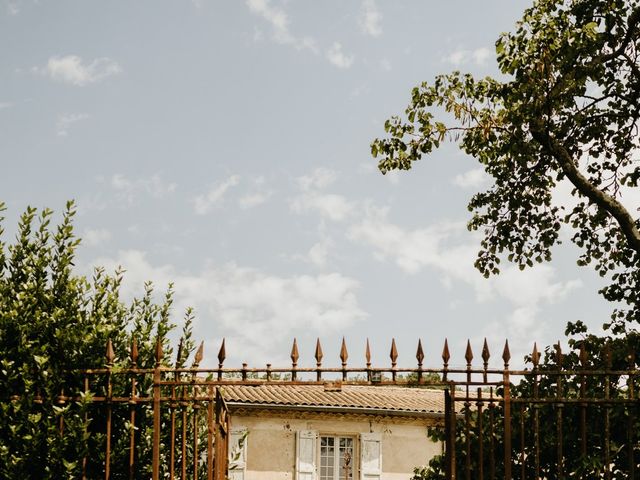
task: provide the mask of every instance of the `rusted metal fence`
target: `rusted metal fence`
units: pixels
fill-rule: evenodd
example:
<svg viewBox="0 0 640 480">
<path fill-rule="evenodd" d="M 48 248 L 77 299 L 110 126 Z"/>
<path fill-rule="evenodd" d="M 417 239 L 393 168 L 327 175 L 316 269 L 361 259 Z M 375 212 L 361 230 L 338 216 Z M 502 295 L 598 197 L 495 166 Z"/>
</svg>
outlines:
<svg viewBox="0 0 640 480">
<path fill-rule="evenodd" d="M 370 345 L 367 339 L 364 367 L 349 367 L 347 346 L 343 338 L 339 356 L 340 367 L 323 366 L 324 355 L 319 339 L 314 352 L 315 366 L 300 367 L 297 341 L 292 342 L 291 366 L 250 368 L 246 363 L 240 368 L 225 368 L 226 353 L 224 340 L 219 350 L 217 368 L 199 367 L 204 354 L 201 345 L 190 368 L 165 367 L 161 342 L 156 347 L 154 368 L 137 368 L 137 344 L 131 346 L 129 365 L 116 367 L 111 341 L 107 344 L 105 368 L 79 371 L 84 381 L 80 397 L 60 395 L 60 403 L 69 403 L 80 398 L 91 405 L 86 414 L 87 437 L 93 436 L 97 452 L 82 459 L 83 478 L 153 478 L 222 480 L 227 478 L 230 418 L 220 387 L 231 384 L 321 384 L 329 380 L 355 385 L 396 385 L 442 389 L 445 421 L 442 430 L 433 433 L 445 444 L 444 468 L 440 479 L 556 479 L 573 478 L 635 479 L 640 455 L 638 380 L 640 376 L 634 351 L 629 352 L 623 365 L 614 365 L 610 350 L 599 353 L 598 360 L 588 358 L 588 347 L 583 343 L 579 352 L 570 354 L 580 359 L 577 366 L 564 366 L 565 356 L 558 345 L 554 354 L 541 364 L 541 356 L 535 345 L 530 358 L 530 369 L 510 369 L 511 354 L 505 342 L 499 369 L 490 366 L 490 354 L 486 339 L 481 352 L 482 366 L 474 366 L 471 344 L 467 344 L 464 363 L 452 365 L 448 344 L 445 340 L 440 367 L 428 368 L 423 365 L 425 355 L 420 340 L 415 355 L 417 367 L 399 368 L 396 341 L 392 340 L 389 367 L 372 366 Z M 64 416 L 60 414 L 60 432 L 64 435 Z M 417 465 L 426 459 L 416 459 Z"/>
</svg>

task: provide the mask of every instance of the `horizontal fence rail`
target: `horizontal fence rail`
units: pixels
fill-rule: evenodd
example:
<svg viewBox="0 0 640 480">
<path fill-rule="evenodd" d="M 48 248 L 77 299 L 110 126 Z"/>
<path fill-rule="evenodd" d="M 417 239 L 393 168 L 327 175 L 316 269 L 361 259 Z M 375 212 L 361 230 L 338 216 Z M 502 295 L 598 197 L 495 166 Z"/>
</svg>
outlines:
<svg viewBox="0 0 640 480">
<path fill-rule="evenodd" d="M 290 352 L 291 366 L 251 368 L 245 363 L 239 368 L 225 367 L 226 348 L 224 339 L 219 350 L 217 368 L 202 368 L 203 344 L 196 352 L 191 367 L 172 365 L 164 356 L 162 342 L 156 343 L 154 368 L 138 368 L 138 347 L 134 340 L 127 355 L 128 361 L 117 361 L 111 341 L 106 346 L 105 367 L 78 370 L 79 385 L 74 392 L 61 392 L 56 398 L 60 435 L 65 435 L 65 419 L 73 407 L 82 411 L 88 453 L 81 460 L 83 478 L 115 478 L 226 479 L 228 474 L 230 417 L 221 388 L 226 385 L 312 385 L 334 380 L 346 385 L 396 386 L 443 389 L 444 428 L 433 434 L 445 444 L 444 473 L 446 479 L 626 478 L 635 480 L 640 456 L 638 381 L 640 374 L 633 349 L 621 359 L 614 359 L 607 343 L 602 351 L 591 352 L 585 343 L 565 355 L 557 344 L 554 351 L 548 351 L 544 363 L 535 343 L 529 359 L 530 368 L 511 369 L 509 344 L 505 341 L 499 367 L 490 366 L 491 356 L 486 340 L 481 348 L 480 364 L 474 366 L 472 345 L 467 341 L 464 367 L 450 367 L 451 357 L 446 339 L 441 355 L 442 364 L 434 368 L 424 366 L 425 353 L 419 339 L 415 355 L 417 366 L 399 368 L 396 342 L 392 339 L 388 366 L 374 366 L 371 361 L 371 349 L 367 339 L 363 366 L 350 366 L 346 341 L 342 339 L 338 367 L 323 366 L 324 356 L 319 338 L 314 352 L 315 366 L 298 366 L 299 350 L 295 338 Z M 34 408 L 44 408 L 36 385 Z"/>
</svg>

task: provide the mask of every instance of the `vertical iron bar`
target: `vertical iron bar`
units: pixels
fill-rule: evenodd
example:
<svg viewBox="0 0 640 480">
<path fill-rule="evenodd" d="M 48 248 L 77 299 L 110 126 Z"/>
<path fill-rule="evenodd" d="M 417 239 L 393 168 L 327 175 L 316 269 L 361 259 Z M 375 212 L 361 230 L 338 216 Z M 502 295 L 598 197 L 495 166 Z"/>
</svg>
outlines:
<svg viewBox="0 0 640 480">
<path fill-rule="evenodd" d="M 536 403 L 534 406 L 534 474 L 536 480 L 540 479 L 540 446 L 539 415 L 540 405 Z M 539 390 L 538 379 L 537 373 L 534 377 L 534 400 L 538 399 L 539 395 L 538 388 Z"/>
<path fill-rule="evenodd" d="M 156 358 L 155 367 L 153 373 L 153 441 L 152 464 L 152 480 L 159 480 L 160 476 L 160 437 L 161 415 L 161 361 L 163 356 L 162 343 L 162 339 L 158 337 L 156 345 Z"/>
<path fill-rule="evenodd" d="M 213 385 L 209 385 L 208 394 L 207 417 L 207 480 L 213 480 L 213 444 L 215 424 L 215 414 L 214 407 L 215 391 Z"/>
<path fill-rule="evenodd" d="M 522 402 L 520 410 L 520 452 L 521 480 L 526 480 L 526 473 L 525 466 L 526 468 L 525 455 L 525 404 Z"/>
<path fill-rule="evenodd" d="M 181 480 L 187 480 L 187 408 L 188 404 L 186 400 L 186 388 L 184 384 L 182 387 L 182 400 L 181 404 L 182 410 L 182 421 L 181 426 L 182 430 L 181 449 Z"/>
<path fill-rule="evenodd" d="M 131 393 L 129 405 L 130 405 L 130 416 L 129 420 L 130 424 L 130 434 L 129 457 L 129 479 L 133 480 L 135 476 L 135 434 L 136 408 L 136 384 L 135 373 L 131 373 Z"/>
<path fill-rule="evenodd" d="M 604 447 L 605 457 L 605 480 L 611 480 L 611 470 L 610 466 L 611 462 L 610 455 L 610 405 L 605 402 L 605 416 L 604 420 L 605 424 L 605 443 Z M 606 343 L 604 353 L 606 365 L 605 388 L 605 400 L 610 400 L 610 378 L 609 371 L 612 369 L 610 344 Z"/>
<path fill-rule="evenodd" d="M 132 344 L 130 355 L 131 362 L 130 369 L 130 375 L 131 393 L 129 402 L 130 416 L 129 420 L 130 424 L 130 434 L 129 457 L 129 480 L 133 480 L 135 477 L 135 433 L 136 411 L 137 395 L 136 386 L 136 371 L 138 354 L 137 343 L 134 337 Z"/>
<path fill-rule="evenodd" d="M 580 390 L 579 392 L 581 400 L 585 400 L 580 405 L 580 444 L 581 458 L 586 460 L 587 450 L 587 437 L 586 418 L 587 420 L 586 384 L 587 378 L 585 373 L 581 373 L 581 379 Z M 580 359 L 580 369 L 584 371 L 587 369 L 587 353 L 585 344 L 583 340 L 580 346 L 579 361 Z"/>
<path fill-rule="evenodd" d="M 87 469 L 86 440 L 88 437 L 88 414 L 85 410 L 83 428 L 84 432 L 85 446 L 84 450 L 85 452 L 82 459 L 82 480 L 87 480 Z M 88 376 L 85 372 L 84 379 L 84 384 L 83 389 L 85 398 L 89 390 L 89 381 Z"/>
<path fill-rule="evenodd" d="M 503 396 L 504 410 L 504 471 L 506 479 L 512 479 L 511 470 L 511 450 L 512 446 L 511 429 L 511 405 L 510 382 L 510 374 L 509 367 L 510 353 L 508 345 L 508 341 L 506 341 L 503 353 L 504 366 L 503 375 L 503 386 L 504 392 Z"/>
<path fill-rule="evenodd" d="M 198 400 L 199 388 L 196 383 L 196 374 L 194 371 L 192 378 L 192 382 L 195 384 L 192 386 L 193 404 L 193 480 L 198 480 L 198 474 L 199 458 L 198 451 L 198 439 L 199 435 L 198 414 L 200 407 Z M 194 363 L 194 368 L 197 368 L 198 363 Z"/>
<path fill-rule="evenodd" d="M 170 480 L 174 480 L 175 476 L 175 447 L 176 425 L 176 415 L 175 411 L 177 406 L 176 392 L 176 388 L 175 384 L 171 386 L 171 398 L 169 406 L 170 408 L 170 455 L 169 476 Z M 174 371 L 174 382 L 178 382 L 178 373 Z"/>
<path fill-rule="evenodd" d="M 636 443 L 634 440 L 635 432 L 634 428 L 635 422 L 635 408 L 632 404 L 627 410 L 629 417 L 627 432 L 628 442 L 629 476 L 629 480 L 634 480 L 635 476 L 636 464 L 634 456 L 634 451 Z M 629 372 L 627 380 L 627 385 L 628 397 L 630 400 L 634 400 L 634 376 L 632 372 L 635 368 L 635 351 L 631 348 L 628 356 L 629 366 L 628 364 Z"/>
<path fill-rule="evenodd" d="M 562 365 L 562 355 L 560 343 L 559 341 L 556 346 L 557 381 L 557 396 L 558 400 L 557 407 L 556 428 L 557 444 L 557 475 L 559 480 L 564 480 L 564 468 L 563 445 L 563 405 L 561 401 L 563 393 L 562 384 L 563 386 Z"/>
<path fill-rule="evenodd" d="M 455 385 L 452 381 L 444 391 L 445 397 L 445 458 L 446 462 L 445 469 L 447 480 L 456 480 L 455 451 L 455 438 L 456 423 L 455 400 Z"/>
<path fill-rule="evenodd" d="M 470 394 L 471 372 L 473 355 L 470 344 L 468 339 L 465 355 L 466 365 L 466 371 L 465 394 L 466 399 L 464 403 L 465 415 L 465 429 L 466 445 L 465 468 L 465 476 L 466 480 L 471 480 L 471 449 L 470 426 L 470 405 L 469 398 Z"/>
<path fill-rule="evenodd" d="M 60 413 L 59 420 L 59 434 L 61 438 L 63 437 L 64 433 L 64 418 L 63 413 Z M 64 388 L 62 388 L 57 402 L 59 406 L 63 406 L 66 402 L 65 401 L 65 397 Z"/>
<path fill-rule="evenodd" d="M 107 410 L 106 415 L 106 441 L 105 464 L 105 480 L 110 480 L 110 467 L 111 445 L 112 409 L 112 405 L 111 401 L 112 397 L 112 369 L 115 357 L 111 340 L 109 339 L 107 343 L 106 363 L 107 371 L 106 378 L 107 376 L 106 406 Z"/>
<path fill-rule="evenodd" d="M 468 400 L 465 400 L 464 404 L 465 414 L 465 445 L 466 449 L 465 462 L 465 476 L 466 480 L 471 480 L 471 450 L 470 427 L 470 404 Z M 469 398 L 469 387 L 467 383 L 466 388 L 466 398 Z"/>
<path fill-rule="evenodd" d="M 483 440 L 483 409 L 482 392 L 482 388 L 477 388 L 477 418 L 478 440 L 478 474 L 477 476 L 478 480 L 484 480 L 484 463 Z"/>
<path fill-rule="evenodd" d="M 493 398 L 493 387 L 490 387 L 489 419 L 490 425 L 490 446 L 489 444 L 490 452 L 489 460 L 490 464 L 490 479 L 495 480 L 496 473 L 495 472 L 495 416 L 494 412 L 495 410 L 495 406 Z"/>
<path fill-rule="evenodd" d="M 193 479 L 196 480 L 198 479 L 198 464 L 199 460 L 198 451 L 198 412 L 200 407 L 197 401 L 198 400 L 194 400 L 193 409 Z M 194 391 L 194 397 L 197 396 Z"/>
</svg>

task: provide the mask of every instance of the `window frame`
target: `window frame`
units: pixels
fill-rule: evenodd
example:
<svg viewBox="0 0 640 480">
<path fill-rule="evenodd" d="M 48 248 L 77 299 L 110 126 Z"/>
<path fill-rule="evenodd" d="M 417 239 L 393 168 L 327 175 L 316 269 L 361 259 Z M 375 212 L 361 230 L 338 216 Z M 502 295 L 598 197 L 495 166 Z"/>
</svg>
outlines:
<svg viewBox="0 0 640 480">
<path fill-rule="evenodd" d="M 347 439 L 351 440 L 351 451 L 350 478 L 346 480 L 355 480 L 359 479 L 359 463 L 358 459 L 359 453 L 359 442 L 360 434 L 354 433 L 318 432 L 318 438 L 317 455 L 318 463 L 317 470 L 318 480 L 324 480 L 327 478 L 322 476 L 322 464 L 323 460 L 322 451 L 322 442 L 323 438 L 334 438 L 334 459 L 333 472 L 330 480 L 341 480 L 340 463 L 340 439 Z"/>
</svg>

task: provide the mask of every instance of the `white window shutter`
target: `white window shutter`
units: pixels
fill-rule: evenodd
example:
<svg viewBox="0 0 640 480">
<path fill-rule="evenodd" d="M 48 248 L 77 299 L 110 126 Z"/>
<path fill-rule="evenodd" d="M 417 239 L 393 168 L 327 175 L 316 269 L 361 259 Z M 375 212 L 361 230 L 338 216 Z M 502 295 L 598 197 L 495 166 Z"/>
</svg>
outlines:
<svg viewBox="0 0 640 480">
<path fill-rule="evenodd" d="M 378 480 L 382 479 L 382 455 L 381 434 L 375 433 L 362 433 L 360 436 L 360 480 Z"/>
<path fill-rule="evenodd" d="M 246 428 L 238 428 L 232 429 L 229 439 L 229 480 L 244 480 L 246 471 L 247 451 L 247 447 L 248 437 Z"/>
<path fill-rule="evenodd" d="M 315 431 L 304 430 L 306 431 L 297 431 L 296 452 L 296 480 L 316 480 L 317 477 L 316 472 L 317 443 L 318 433 Z"/>
</svg>

